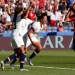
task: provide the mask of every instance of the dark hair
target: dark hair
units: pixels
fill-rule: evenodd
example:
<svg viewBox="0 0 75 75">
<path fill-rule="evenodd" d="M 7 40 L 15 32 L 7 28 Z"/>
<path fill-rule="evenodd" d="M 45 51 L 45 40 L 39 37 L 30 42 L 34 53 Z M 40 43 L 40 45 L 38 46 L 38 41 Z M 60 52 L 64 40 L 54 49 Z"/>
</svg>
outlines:
<svg viewBox="0 0 75 75">
<path fill-rule="evenodd" d="M 26 11 L 23 11 L 23 14 L 21 16 L 22 20 L 26 15 L 27 14 Z"/>
<path fill-rule="evenodd" d="M 75 4 L 74 2 L 70 7 L 70 11 L 69 9 L 70 12 L 71 10 L 74 11 L 73 7 Z"/>
<path fill-rule="evenodd" d="M 45 15 L 46 17 L 47 15 L 47 13 L 41 13 L 39 17 L 39 20 L 43 19 Z"/>
<path fill-rule="evenodd" d="M 22 7 L 16 7 L 15 9 L 13 21 L 16 25 L 17 14 L 18 15 L 23 9 Z"/>
</svg>

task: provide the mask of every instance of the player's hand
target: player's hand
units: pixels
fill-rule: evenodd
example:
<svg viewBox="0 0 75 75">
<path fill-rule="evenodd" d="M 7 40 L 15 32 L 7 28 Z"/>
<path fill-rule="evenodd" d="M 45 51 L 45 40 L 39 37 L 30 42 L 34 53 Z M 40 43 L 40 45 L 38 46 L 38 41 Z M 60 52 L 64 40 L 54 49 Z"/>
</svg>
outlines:
<svg viewBox="0 0 75 75">
<path fill-rule="evenodd" d="M 47 25 L 46 27 L 45 25 L 43 29 L 47 31 L 48 29 Z"/>
<path fill-rule="evenodd" d="M 33 4 L 33 0 L 30 0 L 30 4 Z"/>
<path fill-rule="evenodd" d="M 33 0 L 30 0 L 31 7 L 32 6 L 34 6 L 34 4 Z"/>
</svg>

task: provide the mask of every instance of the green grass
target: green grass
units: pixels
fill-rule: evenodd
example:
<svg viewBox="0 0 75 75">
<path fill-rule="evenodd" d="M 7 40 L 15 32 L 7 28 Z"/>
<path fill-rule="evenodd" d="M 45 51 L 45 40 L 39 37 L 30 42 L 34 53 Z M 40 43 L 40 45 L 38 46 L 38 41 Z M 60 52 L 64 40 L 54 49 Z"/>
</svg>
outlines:
<svg viewBox="0 0 75 75">
<path fill-rule="evenodd" d="M 9 65 L 5 65 L 5 69 L 3 72 L 0 68 L 0 75 L 75 75 L 75 69 L 74 71 L 75 65 L 75 52 L 71 50 L 44 50 L 46 51 L 41 51 L 40 54 L 39 54 L 34 58 L 33 58 L 32 62 L 33 60 L 34 66 L 31 66 L 27 63 L 25 63 L 25 68 L 30 70 L 28 71 L 30 72 L 21 72 L 19 71 L 19 67 L 18 64 L 19 66 L 19 61 L 17 61 L 17 63 L 15 65 L 15 69 L 14 70 L 10 69 L 10 66 Z M 4 52 L 0 52 L 0 61 L 3 60 L 8 56 L 13 53 L 12 51 L 8 52 L 10 51 L 6 51 Z M 32 52 L 33 51 L 28 51 L 27 53 L 27 57 L 29 57 L 29 56 Z M 9 64 L 8 62 L 7 64 Z"/>
</svg>

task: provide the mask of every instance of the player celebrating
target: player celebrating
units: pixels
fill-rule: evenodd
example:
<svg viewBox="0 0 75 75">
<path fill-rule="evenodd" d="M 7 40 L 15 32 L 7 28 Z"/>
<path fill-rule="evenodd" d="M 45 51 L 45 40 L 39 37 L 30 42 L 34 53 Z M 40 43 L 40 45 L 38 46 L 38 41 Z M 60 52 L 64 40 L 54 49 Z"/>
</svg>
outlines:
<svg viewBox="0 0 75 75">
<path fill-rule="evenodd" d="M 47 30 L 46 21 L 47 21 L 47 16 L 46 13 L 44 13 L 40 16 L 40 21 L 39 22 L 34 22 L 34 23 L 32 23 L 32 25 L 30 25 L 30 30 L 28 31 L 28 35 L 32 35 L 32 37 L 31 38 L 33 38 L 34 43 L 35 42 L 35 45 L 33 45 L 33 43 L 32 44 L 33 46 L 35 46 L 36 49 L 34 51 L 31 56 L 29 57 L 28 61 L 30 65 L 33 66 L 33 63 L 31 62 L 31 59 L 36 56 L 36 54 L 38 54 L 42 50 L 42 47 L 39 41 L 38 41 L 38 33 L 43 30 L 42 29 Z M 30 40 L 29 37 L 27 37 L 27 34 L 25 33 L 23 38 L 24 38 L 25 44 L 27 45 L 25 46 L 25 52 L 26 52 L 29 45 L 31 44 L 31 42 Z M 14 60 L 14 62 L 12 62 L 12 67 L 14 68 L 14 65 L 16 61 Z M 34 27 L 35 31 L 33 30 Z M 22 21 L 21 23 L 23 23 Z M 27 30 L 28 28 L 26 29 Z M 35 52 L 37 52 L 35 53 Z M 20 24 L 21 25 L 21 24 Z M 32 31 L 32 32 L 31 31 Z M 23 32 L 24 33 L 24 32 Z M 31 32 L 31 33 L 30 33 Z"/>
<path fill-rule="evenodd" d="M 4 64 L 6 64 L 9 60 L 13 60 L 12 59 L 17 57 L 19 53 L 20 61 L 20 71 L 29 71 L 26 69 L 24 69 L 24 62 L 25 56 L 25 52 L 24 47 L 25 49 L 23 38 L 24 34 L 27 32 L 27 28 L 29 27 L 27 27 L 31 22 L 32 24 L 32 21 L 28 19 L 27 18 L 27 14 L 29 10 L 32 5 L 32 2 L 31 2 L 29 7 L 28 8 L 26 12 L 25 10 L 23 17 L 24 15 L 24 19 L 23 19 L 19 22 L 15 24 L 17 26 L 13 28 L 15 28 L 12 32 L 11 36 L 10 40 L 11 39 L 12 48 L 14 49 L 14 54 L 9 56 L 9 58 L 8 58 L 3 61 L 1 61 L 1 67 L 3 71 L 4 69 Z M 17 49 L 17 50 L 16 51 L 16 49 Z"/>
<path fill-rule="evenodd" d="M 74 34 L 73 39 L 72 48 L 75 52 L 75 3 L 73 3 L 72 6 L 71 6 L 69 11 L 65 18 L 66 23 L 67 22 L 72 21 L 74 21 Z"/>
<path fill-rule="evenodd" d="M 38 40 L 38 37 L 34 36 L 37 34 L 38 36 L 38 33 L 42 31 L 43 29 L 46 30 L 47 30 L 47 26 L 45 26 L 45 25 L 47 21 L 47 17 L 46 13 L 42 13 L 44 14 L 41 14 L 40 19 L 40 21 L 36 22 L 33 23 L 31 28 L 30 29 L 27 34 L 28 36 L 26 44 L 26 48 L 27 47 L 31 44 L 35 47 L 35 49 L 28 59 L 29 64 L 32 66 L 33 66 L 33 62 L 32 64 L 31 59 L 37 55 L 42 49 L 42 45 L 41 44 Z"/>
</svg>

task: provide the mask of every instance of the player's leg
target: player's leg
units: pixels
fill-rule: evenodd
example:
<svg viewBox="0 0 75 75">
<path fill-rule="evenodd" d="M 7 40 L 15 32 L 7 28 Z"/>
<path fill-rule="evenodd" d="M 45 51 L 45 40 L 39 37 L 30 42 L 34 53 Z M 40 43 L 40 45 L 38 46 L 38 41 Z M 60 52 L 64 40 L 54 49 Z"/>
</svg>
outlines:
<svg viewBox="0 0 75 75">
<path fill-rule="evenodd" d="M 28 48 L 25 48 L 25 57 L 27 52 L 27 50 Z M 26 57 L 25 58 L 25 62 L 29 62 L 27 60 L 27 57 Z"/>
<path fill-rule="evenodd" d="M 25 71 L 23 70 L 27 71 L 28 70 L 24 69 L 24 65 L 25 53 L 26 52 L 25 49 L 24 42 L 22 37 L 19 37 L 16 39 L 17 45 L 20 50 L 19 53 L 20 51 L 19 55 L 20 63 L 20 71 Z"/>
<path fill-rule="evenodd" d="M 2 70 L 4 70 L 4 66 L 5 64 L 13 59 L 15 59 L 15 61 L 13 61 L 10 65 L 12 69 L 14 69 L 14 65 L 13 62 L 14 64 L 17 60 L 16 59 L 18 55 L 17 52 L 16 54 L 14 50 L 14 54 L 11 55 L 6 58 L 5 60 L 1 61 L 1 66 Z M 14 49 L 17 50 L 19 49 Z"/>
<path fill-rule="evenodd" d="M 5 60 L 1 61 L 1 69 L 4 70 L 4 65 L 8 62 L 10 61 L 14 58 L 16 58 L 16 55 L 15 54 L 11 54 L 13 55 L 8 56 Z"/>
<path fill-rule="evenodd" d="M 18 48 L 20 49 L 16 52 L 19 52 L 20 64 L 20 71 L 25 71 L 23 70 L 27 71 L 28 70 L 24 69 L 24 65 L 25 53 L 25 48 L 24 50 L 25 46 L 24 48 L 24 42 L 22 37 L 20 36 L 18 37 L 14 37 L 15 39 L 15 43 L 16 41 L 17 48 Z M 13 44 L 14 46 L 14 43 Z"/>
<path fill-rule="evenodd" d="M 13 59 L 13 61 L 10 63 L 11 68 L 14 69 L 14 66 L 17 60 L 18 60 L 20 53 L 21 49 L 19 48 L 17 49 L 16 50 L 14 49 L 15 54 L 18 52 L 18 54 L 17 57 Z M 26 39 L 24 37 L 22 41 L 22 38 L 20 38 L 20 41 L 19 41 L 20 45 L 19 44 L 17 44 L 18 45 L 18 47 L 20 47 L 21 45 L 24 45 L 26 41 Z M 25 51 L 25 56 L 26 56 L 26 51 L 27 51 L 27 48 L 24 48 Z M 13 45 L 14 45 L 14 42 L 13 41 L 11 45 L 12 45 L 12 47 L 14 47 Z M 25 60 L 27 62 L 26 57 Z M 23 42 L 24 41 L 24 43 Z M 19 51 L 19 52 L 18 51 Z"/>
<path fill-rule="evenodd" d="M 20 71 L 30 71 L 26 69 L 24 67 L 25 56 L 25 52 L 24 45 L 21 45 L 20 48 L 21 51 L 20 56 Z"/>
<path fill-rule="evenodd" d="M 16 57 L 12 59 L 14 60 L 10 63 L 10 67 L 13 69 L 14 69 L 14 65 L 16 62 L 19 56 L 19 53 L 20 49 L 19 48 L 20 44 L 19 43 L 20 37 L 15 37 L 11 36 L 10 38 L 11 44 L 12 49 L 13 47 L 14 53 L 16 56 Z"/>
<path fill-rule="evenodd" d="M 30 38 L 29 40 L 28 36 L 24 36 L 23 38 L 25 49 L 24 47 L 25 51 L 25 57 L 27 52 L 28 47 L 31 43 Z M 25 58 L 25 62 L 28 62 L 26 56 Z"/>
<path fill-rule="evenodd" d="M 20 51 L 19 53 L 20 49 L 18 48 L 16 49 L 14 49 L 14 53 L 16 56 L 10 64 L 11 69 L 15 69 L 14 68 L 16 62 L 19 58 L 19 55 Z"/>
<path fill-rule="evenodd" d="M 28 59 L 28 61 L 31 66 L 33 66 L 33 63 L 31 61 L 42 49 L 42 47 L 40 43 L 36 37 L 33 37 L 33 41 L 36 42 L 34 46 L 35 46 L 35 49 Z"/>
<path fill-rule="evenodd" d="M 11 63 L 10 62 L 11 69 L 15 69 L 14 68 L 16 62 L 19 58 L 19 56 L 20 52 L 17 54 L 16 59 L 15 57 Z M 25 56 L 26 56 L 27 48 L 25 48 L 26 52 L 25 51 Z M 25 58 L 25 62 L 28 62 L 26 57 Z M 13 51 L 17 51 L 18 52 L 17 50 L 19 49 Z M 16 52 L 15 53 L 16 55 Z"/>
<path fill-rule="evenodd" d="M 5 59 L 6 60 L 1 61 L 1 67 L 3 71 L 4 69 L 4 64 L 5 64 L 11 60 L 15 58 L 16 58 L 16 54 L 13 54 L 11 55 Z M 11 44 L 13 49 L 14 49 L 18 48 L 15 46 L 17 46 L 14 38 L 12 36 L 11 39 Z M 14 51 L 14 53 L 15 53 L 15 52 Z"/>
<path fill-rule="evenodd" d="M 40 52 L 42 49 L 42 47 L 40 43 L 38 42 L 36 42 L 36 48 L 33 52 L 28 59 L 30 65 L 33 66 L 33 64 L 31 60 L 39 53 L 40 53 Z"/>
</svg>

